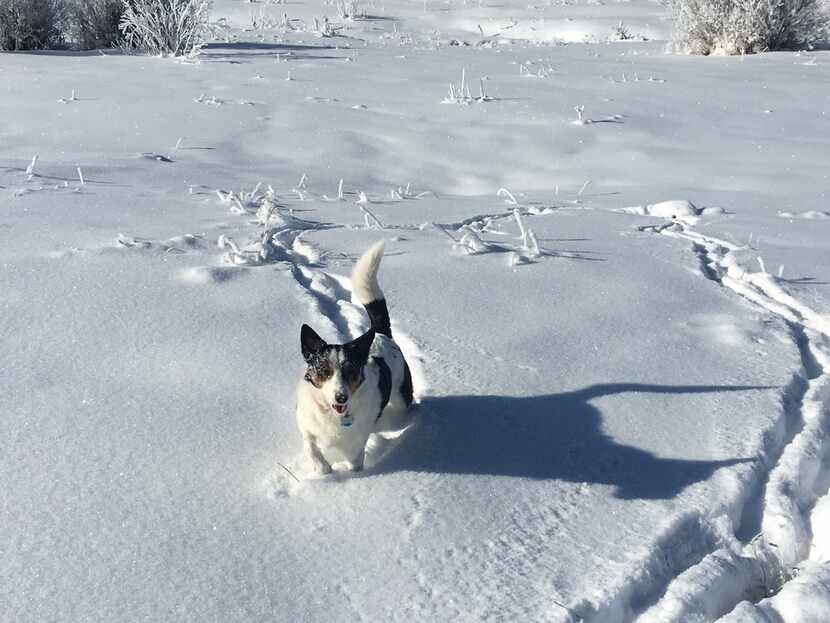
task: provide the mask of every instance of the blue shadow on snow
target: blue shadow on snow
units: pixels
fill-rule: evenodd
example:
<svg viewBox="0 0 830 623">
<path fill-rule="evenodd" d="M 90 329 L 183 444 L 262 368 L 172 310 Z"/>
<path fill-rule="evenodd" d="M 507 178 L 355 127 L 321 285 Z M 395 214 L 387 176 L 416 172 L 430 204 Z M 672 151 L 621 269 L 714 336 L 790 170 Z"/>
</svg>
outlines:
<svg viewBox="0 0 830 623">
<path fill-rule="evenodd" d="M 718 460 L 696 460 L 661 458 L 647 451 L 617 443 L 601 430 L 602 413 L 590 402 L 596 398 L 630 392 L 669 394 L 693 394 L 752 391 L 771 389 L 763 386 L 668 386 L 628 383 L 593 385 L 577 391 L 528 397 L 486 396 L 466 395 L 426 397 L 416 411 L 414 426 L 403 435 L 394 449 L 381 459 L 372 471 L 376 474 L 404 471 L 458 474 L 474 474 L 606 484 L 615 486 L 615 496 L 624 499 L 670 499 L 689 485 L 709 478 L 717 469 L 751 461 L 756 458 L 733 458 Z"/>
</svg>

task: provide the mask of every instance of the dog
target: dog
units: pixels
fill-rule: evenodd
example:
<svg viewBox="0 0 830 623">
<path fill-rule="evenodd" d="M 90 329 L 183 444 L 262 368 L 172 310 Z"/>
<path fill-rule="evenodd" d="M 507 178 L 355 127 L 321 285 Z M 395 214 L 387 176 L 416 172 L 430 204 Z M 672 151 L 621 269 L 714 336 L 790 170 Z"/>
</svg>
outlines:
<svg viewBox="0 0 830 623">
<path fill-rule="evenodd" d="M 400 349 L 393 339 L 387 303 L 378 283 L 377 275 L 384 250 L 384 242 L 380 241 L 368 249 L 355 264 L 351 277 L 353 295 L 366 309 L 370 322 L 370 330 L 346 344 L 328 344 L 308 325 L 302 324 L 300 337 L 302 355 L 308 367 L 297 389 L 297 421 L 303 440 L 304 454 L 314 472 L 321 475 L 331 473 L 334 459 L 344 460 L 351 471 L 363 470 L 367 443 L 371 434 L 384 431 L 384 421 L 406 416 L 413 401 L 413 384 L 409 367 Z"/>
</svg>

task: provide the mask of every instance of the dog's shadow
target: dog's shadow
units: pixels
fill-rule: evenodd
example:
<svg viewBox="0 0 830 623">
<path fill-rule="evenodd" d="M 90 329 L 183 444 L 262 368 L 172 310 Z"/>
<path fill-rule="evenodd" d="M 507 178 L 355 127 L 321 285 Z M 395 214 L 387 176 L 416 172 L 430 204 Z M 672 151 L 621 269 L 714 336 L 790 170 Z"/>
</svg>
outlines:
<svg viewBox="0 0 830 623">
<path fill-rule="evenodd" d="M 377 474 L 405 471 L 552 479 L 613 485 L 618 498 L 669 499 L 691 484 L 707 479 L 717 469 L 755 460 L 751 458 L 731 458 L 719 460 L 694 460 L 661 458 L 647 451 L 615 442 L 601 430 L 602 413 L 590 402 L 595 398 L 628 392 L 671 394 L 693 394 L 763 390 L 769 387 L 747 386 L 669 386 L 624 383 L 593 385 L 577 391 L 548 395 L 521 397 L 458 395 L 425 398 L 414 414 L 414 423 L 378 461 L 371 472 Z"/>
</svg>

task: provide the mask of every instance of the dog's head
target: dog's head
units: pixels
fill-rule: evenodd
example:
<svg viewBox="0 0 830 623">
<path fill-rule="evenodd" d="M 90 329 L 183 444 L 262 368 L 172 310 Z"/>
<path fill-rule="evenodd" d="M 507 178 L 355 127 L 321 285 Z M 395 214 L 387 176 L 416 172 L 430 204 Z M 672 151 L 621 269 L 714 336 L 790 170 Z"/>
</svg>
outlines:
<svg viewBox="0 0 830 623">
<path fill-rule="evenodd" d="M 364 380 L 364 367 L 368 360 L 371 346 L 376 333 L 371 330 L 352 341 L 341 345 L 327 343 L 312 329 L 304 324 L 301 329 L 301 347 L 303 356 L 308 366 L 304 378 L 321 391 L 327 404 L 337 416 L 343 417 L 348 414 L 351 398 Z"/>
</svg>

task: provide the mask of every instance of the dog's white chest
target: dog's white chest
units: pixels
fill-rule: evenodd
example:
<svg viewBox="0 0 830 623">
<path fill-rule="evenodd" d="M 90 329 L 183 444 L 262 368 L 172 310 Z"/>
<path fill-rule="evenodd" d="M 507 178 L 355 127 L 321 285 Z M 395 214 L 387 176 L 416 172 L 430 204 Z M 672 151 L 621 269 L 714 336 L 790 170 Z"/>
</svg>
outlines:
<svg viewBox="0 0 830 623">
<path fill-rule="evenodd" d="M 355 446 L 364 444 L 367 437 L 372 432 L 377 415 L 377 407 L 371 412 L 371 404 L 378 402 L 373 394 L 377 393 L 376 384 L 376 373 L 367 369 L 365 382 L 354 395 L 349 410 L 349 417 L 345 419 L 335 414 L 327 404 L 321 401 L 320 391 L 304 380 L 299 384 L 297 392 L 297 418 L 300 429 L 316 438 L 318 444 L 324 448 L 332 448 L 348 452 Z"/>
</svg>

